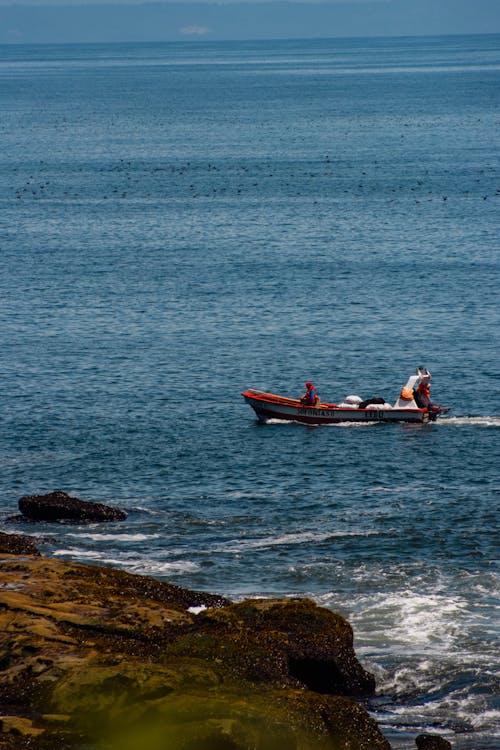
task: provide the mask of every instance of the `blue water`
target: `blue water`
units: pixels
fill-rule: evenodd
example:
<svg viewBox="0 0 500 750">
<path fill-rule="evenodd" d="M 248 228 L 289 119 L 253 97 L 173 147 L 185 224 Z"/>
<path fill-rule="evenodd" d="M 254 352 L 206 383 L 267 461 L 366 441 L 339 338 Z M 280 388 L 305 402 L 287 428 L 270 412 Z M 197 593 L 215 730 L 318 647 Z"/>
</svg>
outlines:
<svg viewBox="0 0 500 750">
<path fill-rule="evenodd" d="M 83 498 L 118 505 L 130 512 L 126 521 L 117 525 L 28 527 L 7 522 L 4 528 L 48 536 L 45 554 L 107 564 L 229 597 L 304 595 L 347 616 L 354 626 L 356 650 L 366 667 L 377 673 L 378 695 L 369 705 L 394 748 L 409 748 L 420 731 L 441 732 L 457 750 L 486 750 L 500 747 L 498 692 L 498 439 L 500 426 L 498 264 L 500 36 L 450 38 L 157 45 L 0 47 L 0 216 L 2 324 L 0 328 L 0 518 L 15 514 L 20 496 L 60 489 Z M 432 370 L 434 399 L 453 408 L 449 416 L 430 426 L 377 425 L 310 428 L 290 423 L 259 425 L 239 393 L 248 386 L 296 396 L 312 378 L 324 400 L 340 402 L 346 395 L 383 396 L 392 402 L 418 364 Z"/>
</svg>

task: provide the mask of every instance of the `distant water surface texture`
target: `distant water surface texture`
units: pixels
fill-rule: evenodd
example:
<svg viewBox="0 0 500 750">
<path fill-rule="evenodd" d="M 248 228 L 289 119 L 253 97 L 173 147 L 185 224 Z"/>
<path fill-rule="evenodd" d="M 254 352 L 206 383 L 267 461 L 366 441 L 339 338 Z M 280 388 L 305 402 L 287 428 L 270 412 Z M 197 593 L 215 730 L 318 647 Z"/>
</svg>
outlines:
<svg viewBox="0 0 500 750">
<path fill-rule="evenodd" d="M 395 749 L 409 748 L 420 731 L 441 732 L 457 750 L 491 750 L 500 747 L 498 690 L 498 525 L 499 347 L 498 262 L 500 37 L 471 37 L 151 45 L 0 47 L 1 140 L 0 411 L 1 517 L 15 515 L 19 496 L 62 489 L 81 498 L 119 505 L 130 513 L 124 523 L 91 526 L 10 524 L 7 528 L 51 537 L 48 553 L 65 558 L 106 564 L 237 599 L 248 596 L 306 596 L 350 618 L 360 659 L 377 675 L 378 694 L 369 706 Z M 449 416 L 429 426 L 379 425 L 308 428 L 294 423 L 259 424 L 239 393 L 248 386 L 293 396 L 312 378 L 324 400 L 341 402 L 349 394 L 393 400 L 418 364 L 432 370 L 434 400 L 452 407 Z"/>
</svg>

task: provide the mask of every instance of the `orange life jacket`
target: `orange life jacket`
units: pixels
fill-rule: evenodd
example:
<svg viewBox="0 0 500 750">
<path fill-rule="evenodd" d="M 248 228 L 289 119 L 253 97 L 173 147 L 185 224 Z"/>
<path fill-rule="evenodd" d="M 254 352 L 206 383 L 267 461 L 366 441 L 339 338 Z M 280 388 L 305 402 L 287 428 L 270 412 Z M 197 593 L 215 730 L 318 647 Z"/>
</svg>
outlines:
<svg viewBox="0 0 500 750">
<path fill-rule="evenodd" d="M 428 383 L 421 382 L 418 387 L 417 389 L 419 393 L 423 394 L 425 397 L 429 398 L 430 396 L 430 384 Z"/>
</svg>

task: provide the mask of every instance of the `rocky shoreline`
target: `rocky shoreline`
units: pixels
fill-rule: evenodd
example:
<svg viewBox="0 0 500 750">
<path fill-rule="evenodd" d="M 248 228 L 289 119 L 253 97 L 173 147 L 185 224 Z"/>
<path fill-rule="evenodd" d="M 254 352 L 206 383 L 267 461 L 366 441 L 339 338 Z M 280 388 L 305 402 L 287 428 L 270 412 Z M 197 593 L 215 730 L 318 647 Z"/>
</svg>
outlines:
<svg viewBox="0 0 500 750">
<path fill-rule="evenodd" d="M 42 556 L 30 536 L 0 533 L 0 749 L 5 750 L 138 750 L 380 750 L 390 750 L 390 745 L 361 702 L 375 692 L 375 679 L 355 658 L 352 627 L 344 618 L 305 599 L 250 599 L 236 604 L 221 596 L 197 592 L 111 568 L 62 561 Z M 415 740 L 419 750 L 444 750 L 451 745 L 438 736 L 422 735 Z"/>
</svg>

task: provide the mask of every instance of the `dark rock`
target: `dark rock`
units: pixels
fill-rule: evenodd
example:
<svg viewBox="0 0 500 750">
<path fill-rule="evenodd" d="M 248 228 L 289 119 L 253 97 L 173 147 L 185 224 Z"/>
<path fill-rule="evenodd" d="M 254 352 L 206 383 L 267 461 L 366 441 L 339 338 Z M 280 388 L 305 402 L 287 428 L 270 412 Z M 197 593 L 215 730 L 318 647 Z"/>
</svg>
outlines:
<svg viewBox="0 0 500 750">
<path fill-rule="evenodd" d="M 318 606 L 308 599 L 292 599 L 249 600 L 216 610 L 210 610 L 198 616 L 195 633 L 179 638 L 172 648 L 177 653 L 196 655 L 212 660 L 223 660 L 229 669 L 240 678 L 306 687 L 318 693 L 340 695 L 364 696 L 373 694 L 375 689 L 375 677 L 363 668 L 355 656 L 352 629 L 349 623 L 339 615 Z"/>
<path fill-rule="evenodd" d="M 116 750 L 256 750 L 390 750 L 390 746 L 364 707 L 339 692 L 369 692 L 374 680 L 358 665 L 352 646 L 352 631 L 347 621 L 307 600 L 252 600 L 233 605 L 215 595 L 192 592 L 151 579 L 108 568 L 37 557 L 0 560 L 3 585 L 0 589 L 0 705 L 9 719 L 0 730 L 0 749 L 15 731 L 29 732 L 29 750 L 51 750 L 58 748 L 106 747 Z M 189 610 L 193 604 L 214 607 L 197 614 Z M 29 723 L 15 720 L 28 716 Z M 317 667 L 321 678 L 313 676 Z"/>
<path fill-rule="evenodd" d="M 420 734 L 415 741 L 418 750 L 452 750 L 452 746 L 450 742 L 438 735 L 426 734 Z"/>
<path fill-rule="evenodd" d="M 18 555 L 40 555 L 40 553 L 33 538 L 29 536 L 20 534 L 15 534 L 0 532 L 0 553 Z"/>
<path fill-rule="evenodd" d="M 56 491 L 44 495 L 26 496 L 19 500 L 19 509 L 24 517 L 33 521 L 60 521 L 83 522 L 117 521 L 126 519 L 127 514 L 120 509 L 97 503 L 85 501 L 69 496 L 66 492 Z"/>
</svg>

